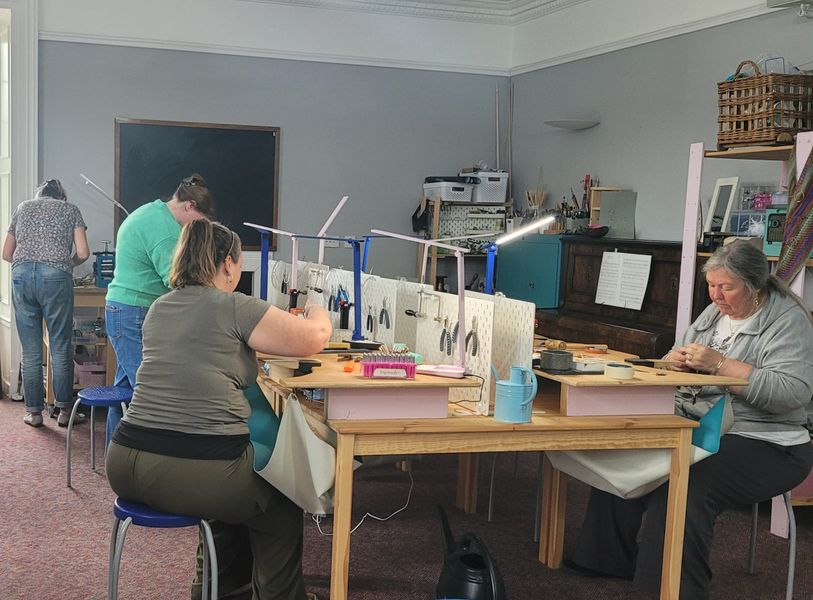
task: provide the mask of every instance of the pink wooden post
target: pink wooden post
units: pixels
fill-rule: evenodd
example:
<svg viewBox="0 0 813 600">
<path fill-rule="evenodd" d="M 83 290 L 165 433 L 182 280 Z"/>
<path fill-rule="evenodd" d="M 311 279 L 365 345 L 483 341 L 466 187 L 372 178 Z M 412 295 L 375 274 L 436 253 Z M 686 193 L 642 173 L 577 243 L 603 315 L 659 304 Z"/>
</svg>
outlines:
<svg viewBox="0 0 813 600">
<path fill-rule="evenodd" d="M 698 220 L 700 189 L 704 152 L 704 144 L 700 142 L 691 145 L 690 150 L 682 245 L 682 253 L 675 338 L 676 342 L 682 339 L 684 334 L 691 322 L 695 271 L 697 250 Z"/>
</svg>

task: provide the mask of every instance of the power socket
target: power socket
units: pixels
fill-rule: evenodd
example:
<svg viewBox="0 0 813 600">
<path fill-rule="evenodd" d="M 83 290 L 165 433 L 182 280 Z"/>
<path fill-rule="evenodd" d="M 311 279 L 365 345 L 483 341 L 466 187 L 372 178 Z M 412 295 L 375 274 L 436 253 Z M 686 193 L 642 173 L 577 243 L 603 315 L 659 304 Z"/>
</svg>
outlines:
<svg viewBox="0 0 813 600">
<path fill-rule="evenodd" d="M 329 240 L 324 240 L 324 247 L 327 248 L 337 248 L 341 245 L 339 240 L 331 239 L 327 239 Z"/>
</svg>

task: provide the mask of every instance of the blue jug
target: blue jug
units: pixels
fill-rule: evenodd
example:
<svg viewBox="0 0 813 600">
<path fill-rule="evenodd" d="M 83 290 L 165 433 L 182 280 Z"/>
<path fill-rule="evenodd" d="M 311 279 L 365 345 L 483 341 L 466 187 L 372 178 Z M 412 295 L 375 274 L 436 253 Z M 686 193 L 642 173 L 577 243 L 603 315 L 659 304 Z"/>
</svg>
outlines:
<svg viewBox="0 0 813 600">
<path fill-rule="evenodd" d="M 511 366 L 509 380 L 498 380 L 498 373 L 492 364 L 492 369 L 496 383 L 494 418 L 498 420 L 510 423 L 526 423 L 531 421 L 533 401 L 537 392 L 537 381 L 536 376 L 529 368 L 520 366 Z"/>
</svg>

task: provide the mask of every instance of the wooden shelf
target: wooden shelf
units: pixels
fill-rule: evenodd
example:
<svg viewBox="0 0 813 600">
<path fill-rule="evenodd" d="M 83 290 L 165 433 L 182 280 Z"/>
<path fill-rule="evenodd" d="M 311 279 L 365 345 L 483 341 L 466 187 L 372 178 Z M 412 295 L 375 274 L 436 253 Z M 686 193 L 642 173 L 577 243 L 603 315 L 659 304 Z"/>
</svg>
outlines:
<svg viewBox="0 0 813 600">
<path fill-rule="evenodd" d="M 488 202 L 466 202 L 462 201 L 440 200 L 441 204 L 457 206 L 470 206 L 474 208 L 479 206 L 498 207 L 509 207 L 513 206 L 513 202 L 496 203 Z M 428 198 L 427 201 L 431 203 L 437 202 L 440 199 L 434 198 Z"/>
<path fill-rule="evenodd" d="M 706 252 L 697 252 L 697 257 L 707 258 L 712 256 L 712 253 Z M 768 262 L 778 262 L 779 258 L 778 256 L 767 256 L 766 258 Z M 807 267 L 813 267 L 813 258 L 809 258 L 804 265 Z"/>
<path fill-rule="evenodd" d="M 723 151 L 711 150 L 704 152 L 704 157 L 709 158 L 743 159 L 748 160 L 766 160 L 785 161 L 789 158 L 794 146 L 788 145 L 786 146 L 758 147 L 752 147 L 732 148 Z"/>
</svg>

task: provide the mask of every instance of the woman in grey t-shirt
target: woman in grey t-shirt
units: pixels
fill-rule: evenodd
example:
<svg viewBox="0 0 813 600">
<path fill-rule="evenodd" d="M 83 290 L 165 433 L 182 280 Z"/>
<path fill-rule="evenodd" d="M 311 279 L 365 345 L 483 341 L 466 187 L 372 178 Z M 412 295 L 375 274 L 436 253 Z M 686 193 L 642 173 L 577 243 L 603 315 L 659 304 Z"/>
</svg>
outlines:
<svg viewBox="0 0 813 600">
<path fill-rule="evenodd" d="M 42 382 L 42 322 L 45 321 L 48 333 L 56 406 L 61 409 L 58 424 L 66 427 L 71 410 L 61 410 L 72 407 L 73 377 L 72 329 L 74 303 L 72 271 L 74 266 L 83 263 L 89 256 L 86 227 L 78 207 L 68 202 L 61 181 L 50 179 L 38 186 L 34 199 L 22 202 L 14 210 L 3 249 L 3 259 L 12 263 L 12 281 L 13 303 L 17 328 L 22 348 L 22 365 L 23 389 L 26 411 L 24 422 L 34 427 L 43 425 L 44 392 Z"/>
</svg>

